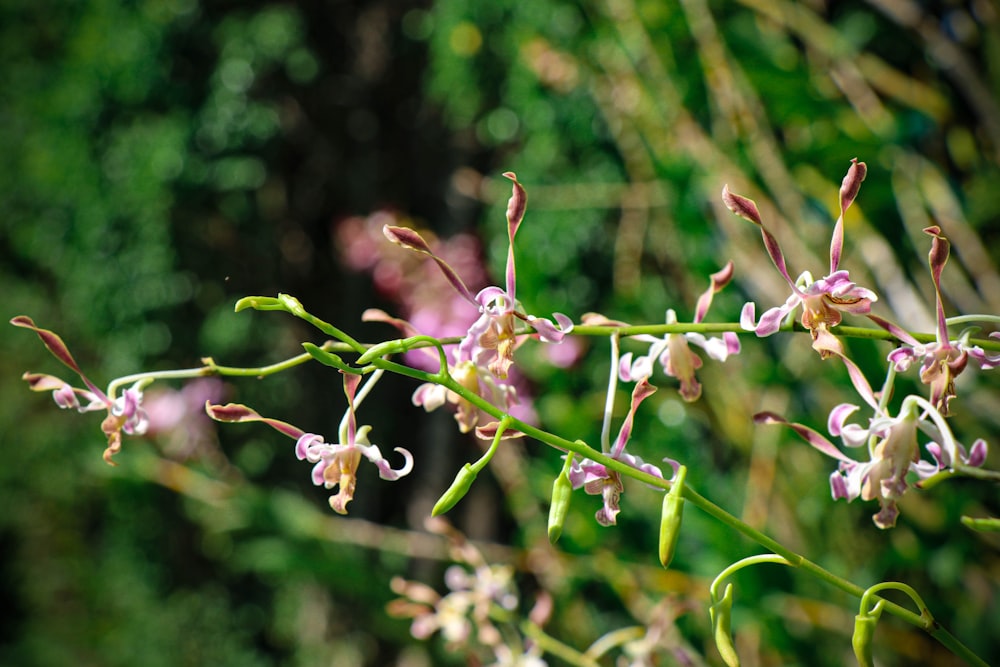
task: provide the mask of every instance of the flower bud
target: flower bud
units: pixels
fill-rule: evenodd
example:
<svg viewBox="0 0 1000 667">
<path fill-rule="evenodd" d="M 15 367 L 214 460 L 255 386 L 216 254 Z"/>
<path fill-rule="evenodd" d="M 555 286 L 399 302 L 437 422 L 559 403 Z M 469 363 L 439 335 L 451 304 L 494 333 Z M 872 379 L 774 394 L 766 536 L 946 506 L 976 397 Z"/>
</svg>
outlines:
<svg viewBox="0 0 1000 667">
<path fill-rule="evenodd" d="M 555 544 L 561 535 L 563 527 L 568 511 L 573 489 L 565 466 L 553 482 L 552 495 L 548 520 L 548 536 L 550 543 Z M 573 457 L 570 453 L 568 461 Z"/>
<path fill-rule="evenodd" d="M 478 471 L 473 468 L 470 464 L 466 463 L 459 471 L 449 489 L 441 496 L 432 509 L 432 516 L 438 516 L 448 511 L 456 505 L 466 494 L 477 477 Z"/>
<path fill-rule="evenodd" d="M 872 653 L 872 642 L 874 633 L 878 620 L 878 614 L 858 614 L 855 618 L 855 622 L 854 631 L 852 637 L 852 644 L 859 667 L 874 667 L 874 663 Z"/>
<path fill-rule="evenodd" d="M 662 567 L 667 568 L 672 560 L 674 555 L 680 531 L 684 501 L 682 494 L 684 481 L 686 474 L 686 466 L 680 466 L 677 473 L 672 487 L 664 496 L 662 507 L 659 541 L 659 557 Z"/>
<path fill-rule="evenodd" d="M 348 365 L 338 355 L 331 353 L 312 343 L 304 342 L 303 347 L 306 352 L 316 360 L 325 365 L 333 367 L 342 370 L 349 369 Z M 355 373 L 358 371 L 350 371 Z"/>
<path fill-rule="evenodd" d="M 731 633 L 731 613 L 733 600 L 732 595 L 732 584 L 727 584 L 722 600 L 715 601 L 710 608 L 710 613 L 716 645 L 725 664 L 729 667 L 739 667 L 740 662 L 733 643 Z"/>
<path fill-rule="evenodd" d="M 300 317 L 307 315 L 307 312 L 299 300 L 295 297 L 291 295 L 283 293 L 279 293 L 278 300 L 290 314 Z"/>
<path fill-rule="evenodd" d="M 962 516 L 960 519 L 962 524 L 973 530 L 987 532 L 1000 532 L 1000 519 L 996 518 L 975 518 L 968 516 Z"/>
<path fill-rule="evenodd" d="M 357 361 L 358 366 L 363 366 L 369 363 L 374 359 L 404 352 L 407 350 L 407 345 L 402 339 L 395 339 L 371 346 L 364 354 L 362 354 Z"/>
<path fill-rule="evenodd" d="M 250 308 L 258 310 L 285 310 L 284 304 L 276 298 L 272 297 L 251 296 L 241 298 L 237 301 L 234 308 L 236 313 L 245 309 Z"/>
<path fill-rule="evenodd" d="M 763 225 L 761 216 L 757 207 L 754 201 L 746 197 L 733 193 L 728 189 L 728 185 L 725 185 L 722 192 L 722 198 L 726 206 L 735 214 L 759 226 Z"/>
</svg>

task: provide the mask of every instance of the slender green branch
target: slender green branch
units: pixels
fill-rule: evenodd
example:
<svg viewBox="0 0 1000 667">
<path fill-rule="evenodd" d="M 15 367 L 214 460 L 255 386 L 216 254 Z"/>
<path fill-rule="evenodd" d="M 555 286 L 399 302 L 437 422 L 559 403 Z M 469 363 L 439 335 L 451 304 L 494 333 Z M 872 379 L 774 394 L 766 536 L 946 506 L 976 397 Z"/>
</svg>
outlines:
<svg viewBox="0 0 1000 667">
<path fill-rule="evenodd" d="M 624 326 L 620 327 L 604 325 L 578 325 L 572 330 L 571 335 L 607 337 L 616 330 L 621 337 L 640 335 L 660 335 L 683 333 L 700 333 L 705 334 L 730 332 L 743 335 L 754 334 L 743 329 L 739 323 L 706 323 L 684 323 Z M 840 338 L 855 338 L 899 342 L 895 336 L 883 329 L 838 325 L 830 331 Z M 1000 351 L 1000 341 L 993 339 L 971 338 L 967 343 L 992 351 Z M 922 343 L 932 343 L 937 341 L 936 333 L 911 333 L 914 339 Z M 778 332 L 808 333 L 798 322 L 784 325 Z"/>
<path fill-rule="evenodd" d="M 114 397 L 119 387 L 139 381 L 182 379 L 213 376 L 244 377 L 261 378 L 288 370 L 294 367 L 313 360 L 311 354 L 303 353 L 273 364 L 255 367 L 238 367 L 219 365 L 210 357 L 203 358 L 203 366 L 193 368 L 146 372 L 133 374 L 117 378 L 109 384 L 108 395 Z M 339 351 L 344 352 L 352 350 L 346 344 L 328 341 L 318 348 L 328 352 Z"/>
</svg>

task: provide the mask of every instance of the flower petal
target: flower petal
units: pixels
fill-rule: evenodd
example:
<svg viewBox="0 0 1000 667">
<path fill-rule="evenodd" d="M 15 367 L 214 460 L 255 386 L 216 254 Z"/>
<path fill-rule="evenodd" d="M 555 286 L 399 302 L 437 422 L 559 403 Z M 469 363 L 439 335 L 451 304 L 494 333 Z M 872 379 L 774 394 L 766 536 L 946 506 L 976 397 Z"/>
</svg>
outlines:
<svg viewBox="0 0 1000 667">
<path fill-rule="evenodd" d="M 758 424 L 778 424 L 787 426 L 793 430 L 809 443 L 812 447 L 825 454 L 840 461 L 853 465 L 857 462 L 843 454 L 828 440 L 816 431 L 804 425 L 788 421 L 776 413 L 764 411 L 753 416 L 754 422 Z"/>
<path fill-rule="evenodd" d="M 387 460 L 382 457 L 379 448 L 375 445 L 365 446 L 360 444 L 358 448 L 366 458 L 376 465 L 379 470 L 379 474 L 382 479 L 390 481 L 394 481 L 409 474 L 412 470 L 414 461 L 412 454 L 407 449 L 399 447 L 394 448 L 394 451 L 400 454 L 404 457 L 404 463 L 402 467 L 398 469 L 393 469 Z"/>
<path fill-rule="evenodd" d="M 425 240 L 414 230 L 408 228 L 389 225 L 385 225 L 382 232 L 390 242 L 400 246 L 426 255 L 435 261 L 446 278 L 459 293 L 470 302 L 475 302 L 470 291 L 455 271 L 446 261 L 434 254 Z"/>
<path fill-rule="evenodd" d="M 621 427 L 617 438 L 611 449 L 611 454 L 612 458 L 620 458 L 629 439 L 631 434 L 635 413 L 641 402 L 657 391 L 657 388 L 649 383 L 648 378 L 641 378 L 633 389 L 630 409 Z"/>
<path fill-rule="evenodd" d="M 205 409 L 208 416 L 217 421 L 229 423 L 261 421 L 284 434 L 295 439 L 300 438 L 305 432 L 300 429 L 283 421 L 263 417 L 252 409 L 244 405 L 231 403 L 224 405 L 213 405 L 210 401 L 206 401 Z"/>
</svg>

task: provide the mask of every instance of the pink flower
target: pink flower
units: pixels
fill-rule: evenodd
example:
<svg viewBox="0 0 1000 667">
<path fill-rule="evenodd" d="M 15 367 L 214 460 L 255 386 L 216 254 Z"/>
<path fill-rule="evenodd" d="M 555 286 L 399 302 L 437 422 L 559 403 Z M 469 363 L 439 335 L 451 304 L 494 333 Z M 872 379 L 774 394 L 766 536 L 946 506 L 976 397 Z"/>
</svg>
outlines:
<svg viewBox="0 0 1000 667">
<path fill-rule="evenodd" d="M 509 241 L 505 288 L 488 286 L 473 295 L 452 267 L 434 252 L 419 234 L 411 229 L 386 225 L 383 230 L 386 237 L 395 244 L 426 255 L 435 261 L 447 279 L 462 297 L 477 307 L 480 316 L 468 329 L 458 347 L 456 363 L 467 361 L 486 366 L 498 379 L 505 379 L 513 362 L 513 353 L 516 348 L 532 330 L 535 336 L 544 342 L 557 343 L 572 329 L 573 323 L 567 316 L 557 313 L 553 315 L 555 322 L 526 313 L 516 298 L 516 277 L 514 251 L 514 239 L 524 216 L 526 205 L 526 193 L 511 171 L 503 175 L 513 182 L 513 193 L 507 206 L 508 237 Z"/>
<path fill-rule="evenodd" d="M 263 417 L 249 407 L 239 404 L 215 405 L 206 402 L 206 411 L 211 418 L 223 422 L 243 422 L 260 421 L 288 436 L 296 439 L 295 451 L 297 458 L 313 463 L 312 480 L 315 485 L 331 489 L 338 486 L 338 492 L 329 499 L 330 507 L 340 514 L 347 514 L 347 505 L 353 498 L 356 487 L 358 466 L 363 457 L 375 464 L 382 479 L 394 481 L 412 472 L 413 458 L 408 450 L 398 447 L 393 450 L 404 456 L 404 466 L 394 470 L 377 447 L 368 441 L 369 425 L 357 429 L 355 413 L 355 397 L 361 376 L 344 373 L 344 388 L 348 403 L 342 435 L 343 443 L 327 444 L 322 436 L 306 432 L 283 421 Z"/>
<path fill-rule="evenodd" d="M 968 343 L 969 331 L 965 332 L 956 340 L 950 340 L 940 289 L 940 278 L 950 253 L 950 244 L 936 225 L 922 230 L 933 238 L 928 258 L 936 297 L 937 327 L 937 339 L 934 343 L 921 344 L 905 331 L 879 319 L 874 320 L 906 343 L 889 353 L 888 358 L 898 372 L 905 372 L 915 362 L 920 362 L 920 381 L 930 387 L 930 403 L 946 417 L 949 413 L 949 402 L 956 394 L 954 381 L 964 370 L 970 359 L 986 371 L 1000 365 L 1000 354 L 992 355 L 986 353 L 983 349 Z M 993 332 L 990 337 L 1000 337 L 1000 332 Z"/>
<path fill-rule="evenodd" d="M 570 481 L 574 489 L 582 487 L 588 495 L 600 495 L 602 499 L 602 506 L 594 516 L 601 526 L 615 525 L 617 515 L 620 511 L 619 498 L 624 489 L 620 473 L 590 459 L 579 461 L 573 460 L 569 474 Z M 643 377 L 638 381 L 633 389 L 630 409 L 609 454 L 611 458 L 654 476 L 663 479 L 664 475 L 660 468 L 626 452 L 625 448 L 631 435 L 635 413 L 641 402 L 658 390 L 648 382 L 648 378 Z M 676 472 L 679 466 L 677 462 L 669 458 L 664 459 Z"/>
<path fill-rule="evenodd" d="M 986 461 L 987 443 L 981 439 L 977 440 L 969 452 L 954 438 L 942 414 L 926 400 L 917 396 L 908 396 L 903 400 L 898 416 L 877 415 L 871 419 L 867 428 L 846 421 L 859 407 L 848 403 L 837 405 L 828 416 L 828 429 L 831 435 L 839 437 L 847 448 L 869 447 L 869 461 L 859 461 L 846 455 L 822 435 L 804 425 L 789 422 L 780 416 L 769 412 L 760 413 L 754 417 L 756 423 L 785 425 L 791 428 L 817 450 L 838 460 L 838 469 L 830 475 L 831 492 L 834 499 L 878 501 L 881 509 L 872 519 L 882 529 L 893 527 L 899 514 L 897 502 L 910 487 L 907 477 L 910 473 L 922 481 L 943 470 L 955 471 L 959 466 L 978 467 Z M 932 439 L 925 447 L 934 460 L 921 459 L 917 432 L 922 432 Z"/>
<path fill-rule="evenodd" d="M 18 316 L 9 321 L 12 325 L 34 331 L 49 351 L 65 365 L 78 374 L 87 389 L 74 387 L 57 377 L 45 374 L 25 373 L 22 377 L 33 391 L 52 391 L 54 400 L 59 407 L 84 412 L 107 410 L 107 415 L 100 426 L 107 439 L 107 447 L 103 455 L 104 461 L 115 466 L 112 458 L 122 447 L 122 433 L 129 435 L 143 435 L 148 428 L 149 420 L 142 406 L 143 395 L 141 379 L 119 396 L 109 396 L 86 377 L 61 338 L 53 332 L 36 326 L 30 317 Z M 80 402 L 81 397 L 86 403 Z"/>
<path fill-rule="evenodd" d="M 727 185 L 723 190 L 722 197 L 728 208 L 734 213 L 760 227 L 766 249 L 773 263 L 793 291 L 784 304 L 765 311 L 755 323 L 755 303 L 747 302 L 741 314 L 742 327 L 762 337 L 776 333 L 783 320 L 799 306 L 804 307 L 800 323 L 816 337 L 820 330 L 826 330 L 842 322 L 842 313 L 869 314 L 872 303 L 878 299 L 875 293 L 852 282 L 847 271 L 839 269 L 843 246 L 844 215 L 856 197 L 867 170 L 865 163 L 854 160 L 843 180 L 840 191 L 840 214 L 836 222 L 831 242 L 829 275 L 815 281 L 809 272 L 804 272 L 793 282 L 786 267 L 785 259 L 776 238 L 765 227 L 755 203 L 750 199 L 730 192 Z"/>
<path fill-rule="evenodd" d="M 650 343 L 647 354 L 633 358 L 632 352 L 622 355 L 619 365 L 619 378 L 624 381 L 633 381 L 642 378 L 648 378 L 652 375 L 654 362 L 659 362 L 666 374 L 680 380 L 679 393 L 685 401 L 695 401 L 701 396 L 701 386 L 694 374 L 702 365 L 702 360 L 689 348 L 689 342 L 705 350 L 709 357 L 724 362 L 729 355 L 740 353 L 740 343 L 735 333 L 725 332 L 722 338 L 710 338 L 698 333 L 691 332 L 682 334 L 667 334 L 662 337 L 639 335 L 633 339 Z M 733 264 L 730 260 L 725 267 L 711 276 L 709 288 L 699 297 L 693 322 L 700 323 L 706 315 L 714 295 L 729 283 L 733 274 Z M 666 313 L 666 324 L 677 324 L 676 313 L 670 308 Z"/>
</svg>

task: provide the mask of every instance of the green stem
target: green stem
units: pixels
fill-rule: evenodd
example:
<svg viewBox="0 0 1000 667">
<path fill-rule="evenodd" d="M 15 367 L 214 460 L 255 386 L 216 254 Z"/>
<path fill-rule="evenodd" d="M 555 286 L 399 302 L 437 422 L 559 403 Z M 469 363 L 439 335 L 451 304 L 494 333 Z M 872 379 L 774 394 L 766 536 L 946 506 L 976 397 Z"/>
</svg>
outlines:
<svg viewBox="0 0 1000 667">
<path fill-rule="evenodd" d="M 621 337 L 640 335 L 653 335 L 660 336 L 670 334 L 697 333 L 705 334 L 730 332 L 742 335 L 753 334 L 742 328 L 739 323 L 706 323 L 684 323 L 628 326 L 620 327 L 604 325 L 577 325 L 569 335 L 594 336 L 608 336 L 613 332 L 617 331 Z M 838 325 L 831 332 L 840 338 L 855 338 L 886 341 L 896 343 L 900 342 L 892 334 L 883 329 Z M 1000 351 L 1000 341 L 993 339 L 971 338 L 967 343 L 992 351 Z M 911 333 L 914 339 L 922 343 L 935 343 L 938 337 L 933 333 Z M 798 323 L 783 325 L 779 332 L 804 333 L 808 331 Z M 976 316 L 976 321 L 981 321 L 982 316 Z"/>
<path fill-rule="evenodd" d="M 270 365 L 255 367 L 236 367 L 219 365 L 212 358 L 204 358 L 205 365 L 194 368 L 147 372 L 132 374 L 115 379 L 109 384 L 108 391 L 109 397 L 114 398 L 119 387 L 139 381 L 151 382 L 157 380 L 183 379 L 213 376 L 248 377 L 260 378 L 282 372 L 307 362 L 313 359 L 308 353 L 304 353 Z M 346 344 L 328 341 L 319 347 L 325 351 L 352 351 Z"/>
</svg>

